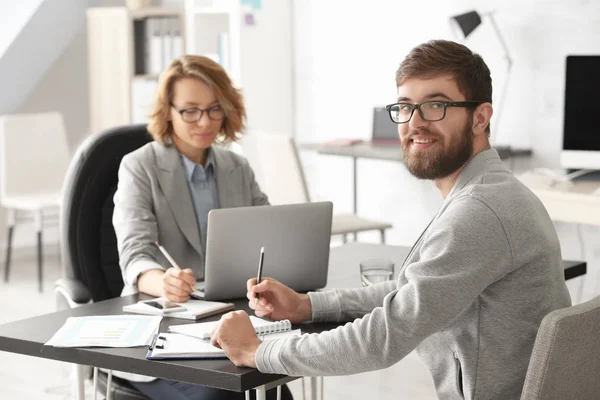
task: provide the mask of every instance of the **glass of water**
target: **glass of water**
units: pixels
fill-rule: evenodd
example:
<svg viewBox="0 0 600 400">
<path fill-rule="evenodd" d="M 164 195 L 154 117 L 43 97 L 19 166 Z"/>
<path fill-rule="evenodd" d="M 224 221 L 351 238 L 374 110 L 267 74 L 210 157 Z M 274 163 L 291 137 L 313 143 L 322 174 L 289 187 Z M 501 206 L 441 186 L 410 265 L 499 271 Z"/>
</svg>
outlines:
<svg viewBox="0 0 600 400">
<path fill-rule="evenodd" d="M 368 259 L 360 262 L 361 283 L 363 287 L 387 281 L 393 279 L 394 269 L 394 262 L 386 259 Z"/>
</svg>

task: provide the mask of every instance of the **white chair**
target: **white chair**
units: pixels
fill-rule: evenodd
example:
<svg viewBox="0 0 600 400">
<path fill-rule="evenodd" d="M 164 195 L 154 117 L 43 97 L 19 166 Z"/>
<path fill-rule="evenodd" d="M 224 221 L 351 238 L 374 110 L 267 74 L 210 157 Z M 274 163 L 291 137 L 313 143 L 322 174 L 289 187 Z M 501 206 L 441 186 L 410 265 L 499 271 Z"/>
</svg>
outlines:
<svg viewBox="0 0 600 400">
<path fill-rule="evenodd" d="M 45 222 L 57 222 L 61 186 L 67 169 L 70 157 L 62 115 L 56 112 L 10 115 L 0 116 L 0 205 L 7 209 L 7 225 L 8 229 L 4 280 L 8 283 L 10 270 L 13 233 L 17 223 L 33 219 L 37 237 L 38 286 L 41 292 L 43 275 L 42 231 Z"/>
<path fill-rule="evenodd" d="M 273 134 L 256 131 L 250 131 L 244 137 L 242 144 L 244 153 L 258 176 L 261 188 L 268 196 L 271 204 L 289 204 L 310 202 L 310 198 L 301 162 L 295 141 L 292 137 L 281 134 Z M 346 243 L 348 234 L 353 233 L 356 241 L 356 233 L 375 230 L 380 232 L 381 242 L 385 244 L 385 230 L 393 226 L 389 223 L 365 219 L 353 214 L 339 214 L 333 216 L 332 227 L 332 235 L 342 235 L 344 243 Z"/>
</svg>

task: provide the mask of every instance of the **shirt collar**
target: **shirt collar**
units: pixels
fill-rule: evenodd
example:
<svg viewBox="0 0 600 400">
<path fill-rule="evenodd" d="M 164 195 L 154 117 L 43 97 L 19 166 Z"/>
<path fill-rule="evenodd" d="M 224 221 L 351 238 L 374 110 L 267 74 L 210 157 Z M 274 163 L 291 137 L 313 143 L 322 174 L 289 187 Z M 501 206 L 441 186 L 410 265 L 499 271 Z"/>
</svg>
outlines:
<svg viewBox="0 0 600 400">
<path fill-rule="evenodd" d="M 185 171 L 187 182 L 192 182 L 194 172 L 195 172 L 196 168 L 200 168 L 207 172 L 210 168 L 214 171 L 215 166 L 214 153 L 211 148 L 207 148 L 207 155 L 205 167 L 202 167 L 201 165 L 194 162 L 181 153 L 180 154 Z"/>
</svg>

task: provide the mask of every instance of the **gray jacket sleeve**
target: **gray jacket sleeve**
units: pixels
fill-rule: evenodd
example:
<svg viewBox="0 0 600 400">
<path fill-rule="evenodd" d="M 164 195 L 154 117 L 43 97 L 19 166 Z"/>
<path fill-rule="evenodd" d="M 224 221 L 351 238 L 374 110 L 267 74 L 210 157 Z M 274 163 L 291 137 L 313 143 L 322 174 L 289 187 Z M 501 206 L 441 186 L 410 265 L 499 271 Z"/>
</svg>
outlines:
<svg viewBox="0 0 600 400">
<path fill-rule="evenodd" d="M 345 321 L 350 321 L 354 319 L 359 318 L 370 312 L 376 307 L 381 306 L 386 295 L 396 289 L 399 283 L 394 280 L 362 288 L 352 289 L 336 289 L 323 292 L 309 292 L 308 295 L 310 299 L 312 308 L 312 322 L 334 321 L 336 322 Z"/>
<path fill-rule="evenodd" d="M 262 343 L 256 353 L 257 368 L 264 373 L 278 373 L 294 376 L 319 376 L 352 374 L 389 367 L 401 359 L 418 346 L 421 341 L 442 328 L 464 311 L 488 285 L 502 277 L 513 268 L 513 258 L 510 245 L 501 223 L 491 209 L 485 204 L 469 195 L 457 198 L 424 235 L 420 261 L 407 265 L 404 274 L 406 282 L 388 293 L 381 303 L 361 318 L 332 330 L 318 334 L 306 334 L 300 337 L 269 340 Z M 362 302 L 373 306 L 374 301 L 366 297 L 375 294 L 375 301 L 386 289 L 375 288 L 371 290 L 337 291 L 319 296 L 319 313 L 327 314 L 329 310 L 334 310 L 330 316 L 353 315 L 349 310 Z"/>
<path fill-rule="evenodd" d="M 138 160 L 128 155 L 123 158 L 118 173 L 118 186 L 114 198 L 113 226 L 115 230 L 121 269 L 125 286 L 136 286 L 138 276 L 145 271 L 152 269 L 165 269 L 156 260 L 158 255 L 157 250 L 152 244 L 158 240 L 158 231 L 156 217 L 153 210 L 151 188 L 148 174 Z"/>
</svg>

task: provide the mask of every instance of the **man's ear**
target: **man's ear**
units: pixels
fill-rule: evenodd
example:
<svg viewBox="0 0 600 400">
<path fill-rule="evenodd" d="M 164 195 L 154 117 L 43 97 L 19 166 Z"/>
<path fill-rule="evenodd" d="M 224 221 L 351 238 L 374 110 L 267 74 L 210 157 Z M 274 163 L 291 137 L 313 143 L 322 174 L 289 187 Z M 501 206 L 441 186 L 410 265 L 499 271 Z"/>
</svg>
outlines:
<svg viewBox="0 0 600 400">
<path fill-rule="evenodd" d="M 485 134 L 487 135 L 486 128 L 489 126 L 491 118 L 493 114 L 493 107 L 491 103 L 486 102 L 477 106 L 475 110 L 474 109 L 472 128 L 474 135 Z"/>
</svg>

